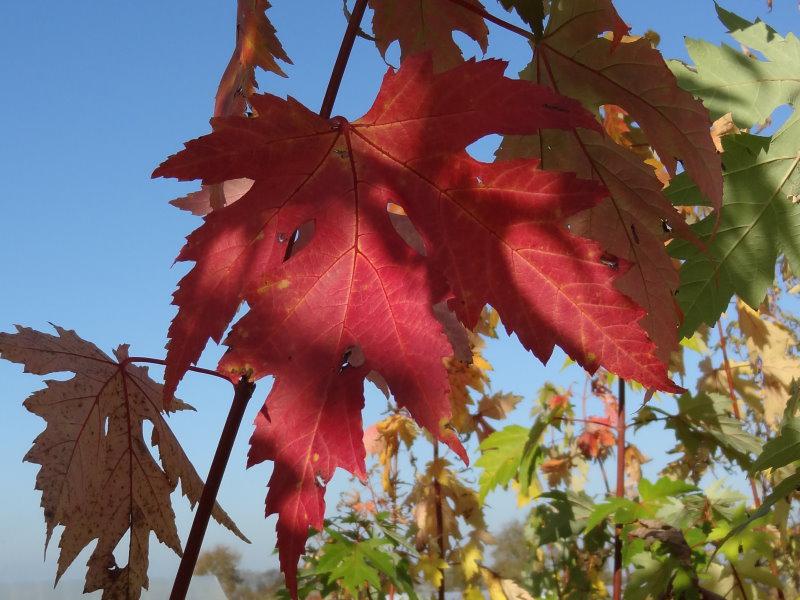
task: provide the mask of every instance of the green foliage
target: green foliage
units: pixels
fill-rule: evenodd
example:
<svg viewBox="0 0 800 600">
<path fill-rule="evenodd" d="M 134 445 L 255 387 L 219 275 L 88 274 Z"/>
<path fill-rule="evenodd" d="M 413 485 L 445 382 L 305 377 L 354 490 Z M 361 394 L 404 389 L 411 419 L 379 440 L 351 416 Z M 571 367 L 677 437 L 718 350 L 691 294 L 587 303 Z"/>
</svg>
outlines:
<svg viewBox="0 0 800 600">
<path fill-rule="evenodd" d="M 673 415 L 652 407 L 653 412 L 658 412 L 666 416 L 665 427 L 674 430 L 679 446 L 672 452 L 683 451 L 682 463 L 690 465 L 693 459 L 704 451 L 712 454 L 718 450 L 731 461 L 746 469 L 751 465 L 751 455 L 757 454 L 761 448 L 760 440 L 744 430 L 741 422 L 730 415 L 731 403 L 729 398 L 716 393 L 691 395 L 687 393 L 677 399 L 678 413 Z"/>
<path fill-rule="evenodd" d="M 539 485 L 535 470 L 541 459 L 542 454 L 539 445 L 546 426 L 546 422 L 540 417 L 529 430 L 517 425 L 511 425 L 488 436 L 481 444 L 481 455 L 475 465 L 483 470 L 479 479 L 479 496 L 482 503 L 485 499 L 487 494 L 498 486 L 506 488 L 512 479 L 519 483 L 520 493 L 526 494 L 533 487 L 537 489 Z"/>
<path fill-rule="evenodd" d="M 327 576 L 353 595 L 357 595 L 359 589 L 369 586 L 377 589 L 381 589 L 381 574 L 395 582 L 399 582 L 398 572 L 392 556 L 386 549 L 391 549 L 392 543 L 388 538 L 375 538 L 359 541 L 352 540 L 339 533 L 329 531 L 330 539 L 321 549 L 321 555 L 316 566 L 316 572 Z"/>
<path fill-rule="evenodd" d="M 776 469 L 787 465 L 800 459 L 800 418 L 793 417 L 786 420 L 782 427 L 779 435 L 766 443 L 761 454 L 751 467 L 755 471 L 761 471 L 769 468 Z"/>
<path fill-rule="evenodd" d="M 672 255 L 683 260 L 678 300 L 685 315 L 681 334 L 688 336 L 702 323 L 714 324 L 735 293 L 755 309 L 762 302 L 774 279 L 776 259 L 784 253 L 795 272 L 800 272 L 800 205 L 796 202 L 800 183 L 800 116 L 796 111 L 772 137 L 744 133 L 723 137 L 724 198 L 720 215 L 708 215 L 693 227 L 705 244 L 705 249 L 679 239 L 669 246 Z M 689 40 L 686 44 L 695 63 L 694 70 L 673 62 L 672 67 L 683 87 L 701 98 L 716 117 L 731 111 L 735 123 L 746 128 L 765 122 L 777 107 L 786 103 L 796 106 L 800 89 L 800 41 L 791 33 L 784 39 L 763 22 L 751 23 L 719 8 L 720 17 L 738 42 L 764 54 L 764 61 L 725 45 L 717 47 L 702 41 Z M 698 206 L 707 205 L 695 185 L 683 173 L 671 182 L 668 193 L 676 204 Z"/>
<path fill-rule="evenodd" d="M 410 575 L 410 564 L 406 555 L 411 544 L 390 520 L 388 513 L 377 513 L 372 520 L 354 512 L 326 521 L 325 529 L 319 535 L 322 543 L 316 550 L 306 556 L 306 568 L 300 577 L 301 597 L 316 589 L 324 596 L 336 590 L 347 592 L 353 598 L 360 598 L 362 593 L 381 592 L 389 586 L 406 593 L 410 599 L 416 599 L 413 580 Z"/>
<path fill-rule="evenodd" d="M 481 455 L 475 464 L 483 470 L 479 478 L 480 494 L 481 501 L 485 500 L 487 494 L 498 486 L 506 487 L 511 480 L 516 477 L 519 472 L 522 459 L 522 452 L 528 438 L 528 430 L 522 426 L 511 425 L 489 435 L 481 444 Z"/>
<path fill-rule="evenodd" d="M 708 216 L 694 226 L 695 233 L 707 244 L 705 250 L 686 242 L 677 241 L 669 246 L 672 255 L 685 261 L 681 269 L 681 284 L 678 299 L 686 318 L 681 333 L 689 336 L 701 323 L 714 324 L 735 293 L 755 309 L 762 302 L 774 279 L 775 267 L 779 254 L 785 254 L 794 272 L 800 272 L 800 206 L 794 201 L 800 184 L 800 114 L 796 113 L 771 138 L 745 133 L 723 137 L 724 157 L 724 193 L 723 206 L 719 216 L 719 228 L 713 237 L 717 216 Z M 673 180 L 668 191 L 676 204 L 699 205 L 703 202 L 695 186 L 688 184 L 687 176 L 681 175 Z"/>
<path fill-rule="evenodd" d="M 760 60 L 751 53 L 746 53 L 725 44 L 718 47 L 703 40 L 687 39 L 686 46 L 696 70 L 690 69 L 681 63 L 673 62 L 671 66 L 681 86 L 702 99 L 714 119 L 732 111 L 734 122 L 740 127 L 749 128 L 766 122 L 777 107 L 783 104 L 796 104 L 800 93 L 800 40 L 790 32 L 784 39 L 772 28 L 759 19 L 752 23 L 716 5 L 718 16 L 735 40 L 746 48 L 762 53 L 766 60 Z"/>
</svg>

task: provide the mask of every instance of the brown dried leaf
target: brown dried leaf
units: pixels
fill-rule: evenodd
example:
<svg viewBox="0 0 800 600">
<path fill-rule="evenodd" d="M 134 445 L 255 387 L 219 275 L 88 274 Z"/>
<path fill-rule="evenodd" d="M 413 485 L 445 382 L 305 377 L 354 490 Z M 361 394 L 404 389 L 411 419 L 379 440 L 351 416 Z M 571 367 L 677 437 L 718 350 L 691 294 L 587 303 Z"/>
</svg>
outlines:
<svg viewBox="0 0 800 600">
<path fill-rule="evenodd" d="M 383 467 L 382 476 L 382 486 L 385 492 L 391 496 L 396 497 L 396 474 L 393 462 L 399 450 L 401 443 L 409 448 L 420 431 L 413 420 L 400 413 L 391 415 L 385 419 L 367 428 L 364 433 L 365 448 L 368 453 L 377 455 L 380 463 Z"/>
<path fill-rule="evenodd" d="M 638 494 L 638 486 L 642 473 L 641 465 L 652 460 L 640 451 L 637 446 L 631 444 L 626 447 L 624 455 L 625 483 L 625 495 L 629 498 L 635 498 Z"/>
<path fill-rule="evenodd" d="M 553 488 L 570 479 L 571 471 L 574 464 L 573 457 L 569 454 L 564 454 L 551 457 L 543 461 L 540 467 L 541 472 L 546 475 L 549 487 Z"/>
<path fill-rule="evenodd" d="M 69 371 L 75 376 L 65 381 L 47 380 L 45 388 L 32 394 L 25 402 L 26 408 L 46 420 L 46 428 L 37 438 L 24 460 L 41 465 L 36 480 L 36 489 L 41 490 L 48 543 L 56 527 L 62 525 L 56 583 L 82 550 L 97 539 L 97 544 L 89 557 L 85 592 L 103 590 L 103 600 L 122 598 L 139 599 L 142 587 L 146 589 L 150 532 L 181 556 L 182 552 L 170 499 L 179 482 L 192 507 L 198 501 L 204 485 L 164 418 L 161 386 L 151 379 L 146 368 L 126 363 L 129 348 L 124 344 L 115 351 L 116 361 L 72 331 L 56 327 L 56 336 L 17 326 L 18 334 L 0 333 L 0 355 L 7 360 L 25 365 L 25 371 L 40 375 Z M 126 532 L 130 532 L 127 565 L 119 568 L 113 554 Z M 215 519 L 246 541 L 228 515 L 217 505 L 212 513 Z M 159 448 L 160 466 L 151 453 L 144 437 L 144 422 L 152 424 L 151 446 Z M 192 410 L 191 406 L 175 399 L 169 410 Z"/>
<path fill-rule="evenodd" d="M 437 482 L 441 493 L 444 542 L 446 554 L 457 548 L 463 538 L 459 525 L 460 518 L 473 529 L 469 537 L 478 541 L 487 530 L 477 493 L 459 480 L 445 459 L 434 459 L 428 463 L 426 470 L 419 476 L 408 498 L 408 503 L 414 506 L 414 516 L 417 527 L 416 540 L 417 548 L 421 550 L 438 544 L 438 531 L 436 515 L 436 507 L 439 499 L 436 488 Z"/>
<path fill-rule="evenodd" d="M 752 410 L 759 414 L 763 413 L 763 404 L 759 389 L 752 377 L 752 367 L 746 362 L 730 362 L 734 385 L 734 390 L 737 396 L 745 401 Z M 706 357 L 697 364 L 701 374 L 697 382 L 697 392 L 715 392 L 726 396 L 730 394 L 726 375 L 723 366 L 714 367 L 710 357 Z"/>
<path fill-rule="evenodd" d="M 723 153 L 723 148 L 721 138 L 725 135 L 740 133 L 740 129 L 735 124 L 732 117 L 732 113 L 728 112 L 713 122 L 710 130 L 712 139 L 718 152 Z"/>
<path fill-rule="evenodd" d="M 522 399 L 522 397 L 516 394 L 499 392 L 489 396 L 485 396 L 479 401 L 478 408 L 479 414 L 484 417 L 496 420 L 500 420 L 505 419 Z"/>
</svg>

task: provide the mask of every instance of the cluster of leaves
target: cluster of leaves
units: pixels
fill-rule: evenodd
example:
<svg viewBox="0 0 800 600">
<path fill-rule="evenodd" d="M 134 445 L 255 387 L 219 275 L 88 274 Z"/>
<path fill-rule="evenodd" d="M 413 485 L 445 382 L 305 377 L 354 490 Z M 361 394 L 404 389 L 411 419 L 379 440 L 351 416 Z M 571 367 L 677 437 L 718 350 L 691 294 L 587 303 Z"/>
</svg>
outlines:
<svg viewBox="0 0 800 600">
<path fill-rule="evenodd" d="M 69 370 L 76 376 L 35 394 L 25 404 L 49 423 L 26 458 L 41 465 L 38 478 L 49 536 L 62 524 L 58 577 L 93 539 L 99 540 L 90 558 L 86 590 L 104 589 L 104 598 L 138 598 L 146 583 L 149 532 L 181 554 L 168 495 L 179 485 L 194 504 L 203 485 L 166 424 L 163 413 L 190 408 L 173 394 L 210 339 L 229 346 L 217 370 L 232 379 L 275 377 L 251 439 L 248 463 L 273 462 L 265 512 L 277 515 L 278 548 L 289 596 L 298 597 L 298 560 L 307 555 L 301 588 L 357 596 L 366 590 L 414 592 L 414 576 L 440 587 L 457 572 L 466 597 L 512 598 L 602 596 L 606 591 L 610 521 L 624 540 L 628 598 L 708 597 L 736 592 L 744 598 L 792 583 L 788 501 L 798 484 L 796 401 L 790 401 L 798 324 L 777 302 L 799 271 L 800 128 L 797 110 L 772 136 L 750 133 L 780 105 L 797 101 L 800 42 L 718 8 L 720 18 L 746 52 L 689 40 L 693 66 L 665 63 L 654 35 L 633 36 L 609 0 L 501 2 L 528 23 L 533 59 L 517 80 L 506 76 L 501 60 L 466 61 L 452 34 L 460 31 L 488 49 L 487 11 L 479 0 L 372 0 L 372 37 L 381 54 L 398 41 L 402 63 L 387 73 L 370 111 L 353 122 L 268 94 L 256 94 L 256 66 L 283 76 L 280 62 L 290 62 L 266 16 L 267 0 L 238 0 L 236 46 L 217 93 L 211 133 L 192 141 L 158 167 L 153 175 L 200 181 L 202 188 L 173 203 L 204 218 L 177 257 L 194 265 L 175 291 L 163 390 L 119 348 L 115 361 L 71 332 L 0 334 L 0 354 L 38 374 Z M 535 405 L 533 426 L 496 427 L 520 398 L 490 391 L 481 345 L 500 322 L 545 363 L 557 346 L 593 375 L 578 418 L 570 392 L 547 385 Z M 638 412 L 637 427 L 663 423 L 675 432 L 679 457 L 654 484 L 641 478 L 642 451 L 624 439 L 625 412 L 611 385 L 620 376 L 653 391 L 682 392 L 669 376 L 682 368 L 680 341 L 706 353 L 696 393 L 681 395 L 674 414 L 653 405 Z M 536 502 L 526 529 L 533 560 L 516 583 L 482 564 L 489 541 L 482 505 L 491 489 L 515 485 L 521 503 Z M 381 492 L 367 503 L 351 502 L 348 516 L 325 522 L 325 487 L 338 467 L 368 482 L 367 450 L 378 458 Z M 583 475 L 591 464 L 601 471 L 611 497 L 604 464 L 618 445 L 626 493 L 597 504 L 583 491 Z M 750 476 L 755 511 L 719 487 L 701 492 L 695 485 L 716 464 Z M 361 419 L 365 381 L 373 381 L 391 400 L 389 416 L 364 437 Z M 426 439 L 433 455 L 401 493 L 400 450 Z M 479 489 L 440 452 L 447 447 L 464 461 L 472 438 L 481 444 Z M 715 368 L 708 326 L 715 324 L 735 294 L 739 318 L 716 336 L 724 360 Z M 490 133 L 505 136 L 493 163 L 471 159 L 465 147 Z M 129 534 L 128 566 L 117 568 L 113 550 Z M 150 421 L 161 461 L 155 461 L 144 440 L 144 421 Z M 229 517 L 217 506 L 213 516 L 241 536 Z M 603 414 L 586 415 L 589 390 Z M 308 530 L 319 532 L 319 544 L 306 553 Z M 363 14 L 367 0 L 359 0 L 350 18 Z"/>
<path fill-rule="evenodd" d="M 725 310 L 734 294 L 756 310 L 774 281 L 777 257 L 783 255 L 793 272 L 800 272 L 798 189 L 800 185 L 800 114 L 797 110 L 800 41 L 793 33 L 783 37 L 761 20 L 752 23 L 718 6 L 718 15 L 735 40 L 745 48 L 743 52 L 726 45 L 718 47 L 700 40 L 687 40 L 687 47 L 694 62 L 693 67 L 674 62 L 672 67 L 682 86 L 702 99 L 714 118 L 728 117 L 733 123 L 733 134 L 722 136 L 724 192 L 723 205 L 719 213 L 703 218 L 692 228 L 705 242 L 705 250 L 682 243 L 670 244 L 670 254 L 682 260 L 679 301 L 685 317 L 681 332 L 689 334 L 702 323 L 713 325 Z M 707 207 L 700 190 L 684 174 L 670 183 L 669 194 L 678 204 Z M 769 136 L 750 133 L 751 128 L 766 126 L 775 108 L 790 104 L 794 110 L 778 131 Z"/>
<path fill-rule="evenodd" d="M 155 175 L 202 180 L 205 186 L 247 181 L 252 185 L 236 202 L 209 214 L 178 257 L 196 263 L 175 294 L 178 314 L 170 329 L 166 376 L 168 396 L 209 339 L 219 341 L 243 301 L 250 308 L 227 336 L 228 351 L 219 368 L 233 377 L 274 375 L 276 381 L 253 437 L 250 463 L 274 461 L 266 512 L 277 513 L 281 563 L 291 583 L 308 527 L 322 528 L 323 488 L 338 466 L 365 477 L 359 418 L 363 380 L 374 374 L 387 384 L 398 406 L 464 459 L 463 448 L 445 422 L 460 426 L 448 406 L 447 357 L 459 354 L 449 322 L 474 328 L 485 305 L 489 303 L 528 349 L 545 361 L 557 343 L 588 370 L 603 367 L 655 389 L 678 390 L 666 375 L 666 359 L 676 343 L 679 314 L 673 299 L 678 277 L 663 244 L 670 231 L 694 241 L 682 216 L 661 193 L 660 168 L 673 173 L 679 157 L 712 205 L 721 203 L 719 159 L 708 132 L 710 122 L 702 105 L 678 87 L 663 58 L 648 39 L 627 37 L 627 28 L 608 0 L 550 5 L 546 28 L 534 38 L 534 61 L 518 81 L 503 77 L 501 62 L 465 62 L 451 34 L 460 30 L 486 48 L 487 31 L 479 1 L 402 3 L 372 0 L 374 40 L 380 52 L 399 41 L 402 66 L 387 75 L 373 107 L 357 121 L 320 117 L 295 102 L 264 95 L 248 96 L 252 117 L 220 115 L 212 121 L 213 133 L 190 143 L 156 170 Z M 495 163 L 479 163 L 465 154 L 467 144 L 493 132 L 509 136 Z M 596 115 L 603 112 L 616 137 L 603 135 Z M 525 14 L 540 25 L 545 10 Z M 625 115 L 636 129 L 613 115 Z"/>
<path fill-rule="evenodd" d="M 345 516 L 326 520 L 325 527 L 319 536 L 322 543 L 306 554 L 305 568 L 300 577 L 300 596 L 307 597 L 315 591 L 324 597 L 334 593 L 345 597 L 360 598 L 362 590 L 395 590 L 400 593 L 406 593 L 410 599 L 417 599 L 410 573 L 414 550 L 401 535 L 387 512 L 371 512 L 362 510 L 354 510 Z"/>
</svg>

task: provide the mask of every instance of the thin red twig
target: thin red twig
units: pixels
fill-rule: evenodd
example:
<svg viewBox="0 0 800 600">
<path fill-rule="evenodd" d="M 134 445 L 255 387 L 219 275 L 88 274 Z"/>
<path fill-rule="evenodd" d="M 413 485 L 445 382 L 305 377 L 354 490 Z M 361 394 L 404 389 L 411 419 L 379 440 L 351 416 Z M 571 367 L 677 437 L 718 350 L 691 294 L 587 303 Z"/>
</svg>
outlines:
<svg viewBox="0 0 800 600">
<path fill-rule="evenodd" d="M 135 357 L 129 357 L 122 362 L 121 366 L 131 363 L 147 363 L 165 366 L 167 364 L 165 360 L 146 357 L 133 356 Z M 187 370 L 220 378 L 234 385 L 230 379 L 222 374 L 216 371 L 193 366 L 189 366 Z"/>
<path fill-rule="evenodd" d="M 619 378 L 617 425 L 617 450 L 616 465 L 617 469 L 616 490 L 616 497 L 620 498 L 624 497 L 625 491 L 625 443 L 626 426 L 625 403 L 625 379 Z M 621 600 L 622 594 L 622 524 L 615 524 L 614 543 L 613 588 L 613 600 Z"/>
<path fill-rule="evenodd" d="M 737 420 L 741 421 L 742 417 L 738 402 L 735 393 L 734 381 L 730 364 L 727 352 L 727 340 L 720 320 L 717 324 L 723 358 L 724 369 L 726 376 L 728 386 L 729 396 L 732 404 L 732 408 L 734 415 Z M 761 503 L 754 478 L 748 474 L 748 478 L 755 507 L 759 507 Z"/>
<path fill-rule="evenodd" d="M 357 0 L 349 20 L 331 75 L 325 94 L 319 114 L 324 118 L 330 118 L 334 104 L 354 42 L 359 30 L 361 21 L 365 12 L 367 5 L 367 0 Z"/>
<path fill-rule="evenodd" d="M 742 420 L 741 412 L 735 395 L 734 381 L 730 364 L 727 352 L 727 340 L 720 321 L 718 321 L 717 326 L 720 339 L 720 345 L 722 352 L 724 365 L 730 398 L 734 415 L 738 420 Z M 748 475 L 748 479 L 755 507 L 758 508 L 761 504 L 761 500 L 758 493 L 755 479 L 752 475 Z M 770 559 L 770 568 L 773 575 L 777 577 L 779 573 L 775 559 Z M 785 596 L 781 588 L 776 588 L 779 599 L 783 600 Z"/>
<path fill-rule="evenodd" d="M 580 418 L 557 416 L 553 416 L 552 419 L 562 421 L 568 423 L 577 423 L 592 424 L 606 427 L 611 428 L 615 426 L 609 424 L 601 421 L 602 417 L 590 418 L 592 417 L 586 419 Z"/>
<path fill-rule="evenodd" d="M 169 600 L 185 600 L 209 521 L 238 430 L 240 426 L 247 404 L 255 389 L 255 385 L 244 376 L 235 387 L 235 394 L 201 495 L 183 555 L 175 579 Z"/>
<path fill-rule="evenodd" d="M 441 484 L 435 475 L 433 481 L 436 498 L 436 512 L 437 540 L 439 547 L 440 558 L 443 563 L 445 562 L 445 536 L 444 529 L 443 502 Z M 440 571 L 441 581 L 438 588 L 438 600 L 445 600 L 446 591 L 445 582 L 445 573 L 443 567 Z M 438 441 L 434 440 L 433 445 L 434 457 L 434 461 L 438 460 L 439 456 L 438 445 Z"/>
<path fill-rule="evenodd" d="M 723 354 L 724 368 L 728 385 L 731 402 L 734 415 L 738 421 L 742 419 L 737 399 L 734 392 L 734 381 L 727 352 L 727 340 L 720 320 L 717 323 L 718 332 L 720 339 L 720 346 Z"/>
</svg>

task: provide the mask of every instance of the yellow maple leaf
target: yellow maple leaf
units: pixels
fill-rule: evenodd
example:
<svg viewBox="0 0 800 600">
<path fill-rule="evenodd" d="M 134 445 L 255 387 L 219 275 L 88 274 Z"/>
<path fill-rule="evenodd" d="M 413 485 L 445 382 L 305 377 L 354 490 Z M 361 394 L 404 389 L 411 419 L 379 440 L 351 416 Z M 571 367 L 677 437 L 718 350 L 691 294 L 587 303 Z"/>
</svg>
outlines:
<svg viewBox="0 0 800 600">
<path fill-rule="evenodd" d="M 739 330 L 745 335 L 749 363 L 754 373 L 760 373 L 762 377 L 761 394 L 763 401 L 763 416 L 766 423 L 774 429 L 778 429 L 789 396 L 792 379 L 800 372 L 800 360 L 790 352 L 798 343 L 793 333 L 788 327 L 764 317 L 758 312 L 739 300 L 737 304 Z"/>
</svg>

